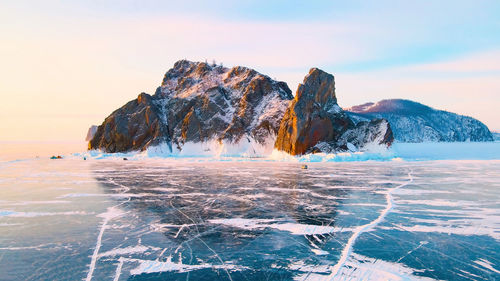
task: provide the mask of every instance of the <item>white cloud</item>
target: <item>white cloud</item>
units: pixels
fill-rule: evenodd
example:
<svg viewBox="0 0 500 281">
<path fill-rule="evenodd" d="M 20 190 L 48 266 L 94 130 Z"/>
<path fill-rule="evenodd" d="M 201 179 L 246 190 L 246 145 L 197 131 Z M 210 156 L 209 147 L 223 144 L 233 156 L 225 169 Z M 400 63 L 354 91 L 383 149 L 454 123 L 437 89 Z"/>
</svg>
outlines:
<svg viewBox="0 0 500 281">
<path fill-rule="evenodd" d="M 411 73 L 431 72 L 433 74 L 456 74 L 460 73 L 469 74 L 484 74 L 490 72 L 500 72 L 500 49 L 498 50 L 492 50 L 469 54 L 465 56 L 459 57 L 452 60 L 434 62 L 432 63 L 420 64 L 399 68 L 400 71 L 405 71 Z"/>
</svg>

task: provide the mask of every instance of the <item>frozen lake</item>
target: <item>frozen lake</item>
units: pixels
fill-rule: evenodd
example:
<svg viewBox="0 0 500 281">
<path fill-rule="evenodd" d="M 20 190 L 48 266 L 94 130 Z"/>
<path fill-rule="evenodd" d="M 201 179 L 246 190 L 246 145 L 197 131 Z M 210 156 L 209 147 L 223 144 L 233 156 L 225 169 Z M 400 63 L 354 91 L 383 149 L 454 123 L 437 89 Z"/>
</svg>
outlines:
<svg viewBox="0 0 500 281">
<path fill-rule="evenodd" d="M 40 159 L 0 163 L 0 280 L 421 280 L 500 280 L 500 161 L 431 161 L 411 162 L 401 161 L 334 163 L 308 163 L 309 169 L 303 170 L 300 163 L 278 162 L 208 162 L 196 163 L 174 160 L 148 160 L 126 161 L 116 159 L 88 160 L 74 158 L 57 160 Z"/>
</svg>

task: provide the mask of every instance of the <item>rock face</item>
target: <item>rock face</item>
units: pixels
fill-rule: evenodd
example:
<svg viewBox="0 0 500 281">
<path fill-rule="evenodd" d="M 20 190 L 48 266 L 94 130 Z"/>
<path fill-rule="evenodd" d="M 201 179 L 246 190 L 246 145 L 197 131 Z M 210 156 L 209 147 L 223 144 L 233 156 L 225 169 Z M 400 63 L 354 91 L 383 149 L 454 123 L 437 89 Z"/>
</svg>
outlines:
<svg viewBox="0 0 500 281">
<path fill-rule="evenodd" d="M 388 121 L 384 119 L 374 119 L 370 121 L 362 121 L 357 123 L 355 127 L 344 132 L 336 141 L 324 142 L 319 142 L 313 147 L 312 152 L 319 152 L 332 153 L 346 151 L 354 152 L 363 151 L 374 145 L 385 145 L 390 146 L 394 139 L 392 131 Z"/>
<path fill-rule="evenodd" d="M 211 141 L 224 142 L 236 144 L 242 142 L 254 142 L 263 145 L 271 141 L 271 147 L 279 128 L 280 121 L 290 101 L 293 97 L 286 83 L 276 81 L 251 69 L 238 66 L 230 69 L 217 65 L 210 65 L 206 63 L 180 60 L 165 75 L 161 85 L 153 96 L 143 93 L 135 100 L 131 101 L 114 112 L 99 126 L 95 135 L 89 143 L 89 149 L 101 149 L 108 152 L 118 152 L 134 150 L 143 150 L 152 145 L 163 143 L 169 144 L 170 150 L 182 150 L 184 144 L 190 142 L 195 143 Z"/>
<path fill-rule="evenodd" d="M 94 136 L 89 143 L 89 149 L 101 149 L 107 152 L 122 152 L 132 150 L 141 150 L 150 145 L 154 144 L 158 144 L 163 141 L 167 141 L 166 129 L 160 119 L 161 109 L 152 96 L 145 93 L 141 93 L 138 98 L 129 102 L 115 111 L 104 120 L 103 124 L 98 127 Z"/>
<path fill-rule="evenodd" d="M 281 150 L 293 155 L 299 155 L 312 152 L 333 152 L 363 149 L 366 144 L 373 142 L 390 145 L 393 139 L 391 128 L 385 120 L 374 120 L 356 125 L 338 105 L 335 93 L 335 84 L 333 75 L 313 67 L 298 88 L 297 94 L 287 110 L 281 122 L 275 145 L 276 149 Z"/>
<path fill-rule="evenodd" d="M 395 140 L 402 142 L 425 142 L 429 141 L 446 142 L 481 141 L 492 141 L 493 137 L 487 126 L 473 118 L 431 108 L 422 104 L 408 100 L 395 99 L 383 100 L 376 103 L 369 103 L 356 106 L 346 109 L 349 116 L 356 122 L 360 122 L 370 120 L 374 118 L 383 118 L 388 120 L 393 131 Z"/>
</svg>

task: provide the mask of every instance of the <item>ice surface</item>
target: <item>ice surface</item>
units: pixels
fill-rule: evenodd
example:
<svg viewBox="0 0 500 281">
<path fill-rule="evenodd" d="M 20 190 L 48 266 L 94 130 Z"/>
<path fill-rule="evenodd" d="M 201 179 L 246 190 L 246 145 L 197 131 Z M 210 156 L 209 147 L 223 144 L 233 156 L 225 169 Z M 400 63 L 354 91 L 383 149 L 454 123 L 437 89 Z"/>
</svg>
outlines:
<svg viewBox="0 0 500 281">
<path fill-rule="evenodd" d="M 309 163 L 307 170 L 302 170 L 300 160 L 239 159 L 133 158 L 129 161 L 113 158 L 83 160 L 77 156 L 55 161 L 42 159 L 13 162 L 0 166 L 0 270 L 2 280 L 314 280 L 497 280 L 500 276 L 500 161 L 415 161 L 331 162 Z"/>
<path fill-rule="evenodd" d="M 397 156 L 405 160 L 415 160 L 419 161 L 426 160 L 500 160 L 500 142 L 457 142 L 449 143 L 439 142 L 437 143 L 430 142 L 426 143 L 394 143 L 391 150 Z"/>
</svg>

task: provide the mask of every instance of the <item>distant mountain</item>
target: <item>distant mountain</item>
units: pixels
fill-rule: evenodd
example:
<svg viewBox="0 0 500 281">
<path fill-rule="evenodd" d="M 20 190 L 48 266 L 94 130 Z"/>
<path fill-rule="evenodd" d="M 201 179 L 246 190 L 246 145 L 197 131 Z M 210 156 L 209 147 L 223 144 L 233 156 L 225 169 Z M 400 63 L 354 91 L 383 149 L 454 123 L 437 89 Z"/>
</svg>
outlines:
<svg viewBox="0 0 500 281">
<path fill-rule="evenodd" d="M 493 141 L 493 137 L 487 126 L 481 122 L 473 118 L 445 111 L 434 109 L 430 107 L 413 101 L 401 99 L 390 99 L 380 101 L 376 103 L 368 103 L 351 107 L 346 109 L 349 115 L 355 122 L 366 121 L 376 118 L 388 119 L 396 141 L 405 142 L 425 142 L 429 141 L 446 142 L 487 141 Z"/>
<path fill-rule="evenodd" d="M 391 129 L 386 120 L 377 120 L 355 124 L 336 103 L 334 76 L 313 67 L 294 96 L 286 83 L 274 80 L 269 77 L 249 68 L 238 66 L 231 68 L 199 62 L 182 60 L 175 63 L 173 68 L 166 73 L 160 86 L 153 95 L 142 93 L 136 98 L 110 114 L 99 127 L 89 130 L 89 149 L 98 149 L 108 152 L 120 152 L 136 150 L 145 150 L 151 147 L 167 147 L 167 153 L 187 152 L 193 154 L 213 153 L 220 150 L 240 151 L 244 150 L 246 155 L 257 155 L 256 151 L 270 153 L 275 148 L 294 155 L 312 152 L 321 152 L 354 151 L 363 150 L 367 144 L 388 145 L 393 141 Z"/>
<path fill-rule="evenodd" d="M 88 130 L 85 140 L 86 141 L 88 141 L 92 140 L 92 139 L 97 131 L 98 127 L 99 126 L 93 125 L 92 124 Z"/>
</svg>

